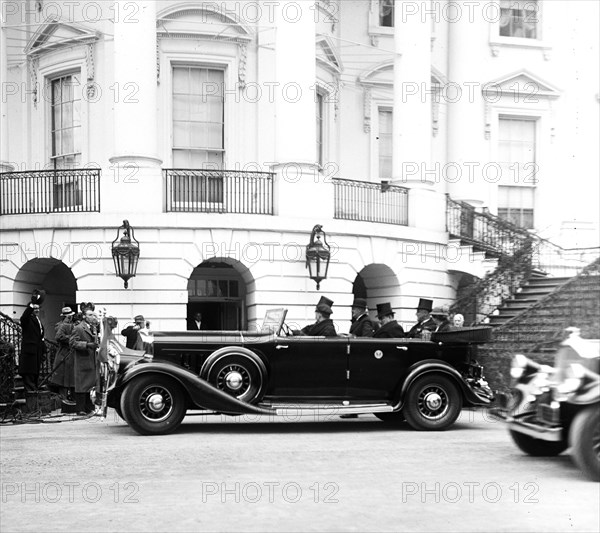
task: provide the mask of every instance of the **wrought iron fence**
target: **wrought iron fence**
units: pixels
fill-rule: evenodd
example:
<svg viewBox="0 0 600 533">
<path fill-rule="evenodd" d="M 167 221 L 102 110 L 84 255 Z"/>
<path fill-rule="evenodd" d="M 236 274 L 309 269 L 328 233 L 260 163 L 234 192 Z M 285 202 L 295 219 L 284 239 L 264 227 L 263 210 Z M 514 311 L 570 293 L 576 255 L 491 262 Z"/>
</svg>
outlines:
<svg viewBox="0 0 600 533">
<path fill-rule="evenodd" d="M 465 243 L 497 256 L 511 255 L 521 248 L 526 241 L 532 237 L 527 230 L 491 214 L 476 211 L 474 207 L 464 202 L 456 201 L 447 196 L 447 230 L 451 237 L 458 238 Z"/>
<path fill-rule="evenodd" d="M 0 215 L 23 214 L 35 214 L 61 212 L 100 212 L 100 169 L 64 169 L 0 173 Z"/>
<path fill-rule="evenodd" d="M 334 178 L 334 218 L 340 219 L 403 225 L 408 225 L 408 189 L 383 183 L 379 184 L 368 182 Z"/>
<path fill-rule="evenodd" d="M 242 214 L 258 214 L 273 215 L 273 174 L 264 172 L 216 170 L 163 169 L 165 180 L 165 212 L 237 213 Z"/>
</svg>

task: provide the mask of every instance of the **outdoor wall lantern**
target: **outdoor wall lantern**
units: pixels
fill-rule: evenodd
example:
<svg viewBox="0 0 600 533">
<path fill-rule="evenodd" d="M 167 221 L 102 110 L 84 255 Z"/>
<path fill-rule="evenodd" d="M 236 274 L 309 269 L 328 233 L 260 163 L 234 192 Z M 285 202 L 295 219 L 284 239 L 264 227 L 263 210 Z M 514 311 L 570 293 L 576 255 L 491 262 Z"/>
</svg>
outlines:
<svg viewBox="0 0 600 533">
<path fill-rule="evenodd" d="M 330 260 L 330 247 L 326 241 L 326 235 L 321 225 L 315 225 L 312 231 L 309 244 L 306 249 L 306 265 L 309 270 L 309 277 L 315 281 L 317 285 L 317 290 L 320 290 L 320 282 L 327 277 L 327 273 Z M 323 237 L 323 242 L 320 241 Z"/>
<path fill-rule="evenodd" d="M 116 276 L 124 279 L 124 288 L 128 289 L 128 280 L 136 275 L 138 261 L 140 252 L 139 243 L 134 237 L 134 230 L 129 224 L 128 220 L 124 220 L 122 225 L 117 231 L 117 237 L 112 243 L 112 254 L 115 267 Z M 123 235 L 119 242 L 119 233 L 123 229 Z"/>
</svg>

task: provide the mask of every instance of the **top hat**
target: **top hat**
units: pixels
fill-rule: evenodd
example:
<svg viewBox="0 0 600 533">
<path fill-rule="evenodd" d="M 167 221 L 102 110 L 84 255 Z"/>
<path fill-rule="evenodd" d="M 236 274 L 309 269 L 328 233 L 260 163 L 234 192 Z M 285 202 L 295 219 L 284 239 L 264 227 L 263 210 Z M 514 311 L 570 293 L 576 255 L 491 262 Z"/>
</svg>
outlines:
<svg viewBox="0 0 600 533">
<path fill-rule="evenodd" d="M 143 315 L 136 315 L 134 318 L 134 322 L 144 322 L 145 320 Z"/>
<path fill-rule="evenodd" d="M 60 317 L 61 316 L 65 317 L 66 316 L 71 316 L 75 314 L 75 313 L 70 306 L 66 306 L 62 308 Z"/>
<path fill-rule="evenodd" d="M 390 302 L 386 302 L 381 304 L 377 304 L 377 318 L 381 318 L 385 316 L 390 315 L 394 316 L 395 313 L 393 311 Z"/>
<path fill-rule="evenodd" d="M 433 316 L 447 318 L 449 314 L 447 306 L 439 306 L 441 307 L 436 307 L 429 313 Z"/>
<path fill-rule="evenodd" d="M 367 300 L 363 298 L 355 298 L 353 303 L 352 306 L 354 308 L 366 309 L 367 307 Z"/>
<path fill-rule="evenodd" d="M 417 311 L 421 309 L 431 313 L 433 301 L 428 299 L 421 298 L 420 297 L 418 306 L 416 307 Z"/>
<path fill-rule="evenodd" d="M 319 301 L 316 306 L 315 310 L 323 314 L 324 315 L 328 316 L 333 313 L 332 312 L 331 306 L 335 303 L 331 300 L 323 296 L 322 295 Z"/>
<path fill-rule="evenodd" d="M 45 291 L 41 289 L 34 289 L 32 293 L 31 299 L 31 303 L 34 304 L 40 305 L 44 302 L 46 295 L 46 291 Z"/>
</svg>

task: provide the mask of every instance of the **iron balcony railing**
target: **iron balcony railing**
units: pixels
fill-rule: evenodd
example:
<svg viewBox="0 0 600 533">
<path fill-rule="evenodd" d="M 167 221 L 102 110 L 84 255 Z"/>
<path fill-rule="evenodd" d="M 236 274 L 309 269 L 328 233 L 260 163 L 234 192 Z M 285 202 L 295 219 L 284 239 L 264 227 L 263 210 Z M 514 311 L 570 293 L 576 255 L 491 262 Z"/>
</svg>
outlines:
<svg viewBox="0 0 600 533">
<path fill-rule="evenodd" d="M 458 238 L 463 242 L 493 255 L 512 255 L 523 246 L 526 241 L 532 238 L 530 232 L 496 216 L 483 212 L 476 211 L 474 207 L 464 202 L 456 201 L 447 196 L 447 230 L 451 238 Z"/>
<path fill-rule="evenodd" d="M 408 225 L 408 189 L 384 183 L 380 184 L 368 182 L 334 178 L 334 201 L 335 205 L 334 218 L 338 219 L 385 223 L 389 224 Z"/>
<path fill-rule="evenodd" d="M 165 180 L 165 212 L 229 213 L 244 214 L 256 214 L 273 215 L 273 174 L 265 172 L 220 170 L 163 169 Z"/>
<path fill-rule="evenodd" d="M 62 212 L 100 212 L 100 169 L 64 169 L 62 170 L 47 170 L 0 173 L 0 215 L 25 214 L 36 214 Z"/>
</svg>

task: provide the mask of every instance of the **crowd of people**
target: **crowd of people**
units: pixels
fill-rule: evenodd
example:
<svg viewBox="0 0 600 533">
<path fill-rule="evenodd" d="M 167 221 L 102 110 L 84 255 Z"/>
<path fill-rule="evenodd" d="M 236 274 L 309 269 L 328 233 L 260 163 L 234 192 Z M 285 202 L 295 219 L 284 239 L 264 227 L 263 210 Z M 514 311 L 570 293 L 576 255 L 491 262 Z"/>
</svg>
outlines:
<svg viewBox="0 0 600 533">
<path fill-rule="evenodd" d="M 115 318 L 107 317 L 104 309 L 97 309 L 92 302 L 85 302 L 80 304 L 78 313 L 76 305 L 68 305 L 61 309 L 60 320 L 55 327 L 55 340 L 57 347 L 52 371 L 48 379 L 51 388 L 56 389 L 64 405 L 73 405 L 78 415 L 101 414 L 101 392 L 103 388 L 103 364 L 108 362 L 108 340 L 117 324 Z M 20 318 L 22 329 L 21 349 L 18 368 L 25 390 L 31 393 L 38 390 L 40 369 L 46 350 L 43 325 L 39 318 L 40 309 L 45 297 L 44 291 L 35 290 L 28 305 Z M 127 344 L 135 347 L 139 323 L 137 319 L 141 318 L 141 327 L 145 325 L 141 315 L 136 318 L 136 324 L 125 329 L 122 333 L 127 339 Z M 93 404 L 90 394 L 91 389 L 97 392 Z M 129 330 L 133 327 L 137 328 L 132 335 Z"/>
</svg>

